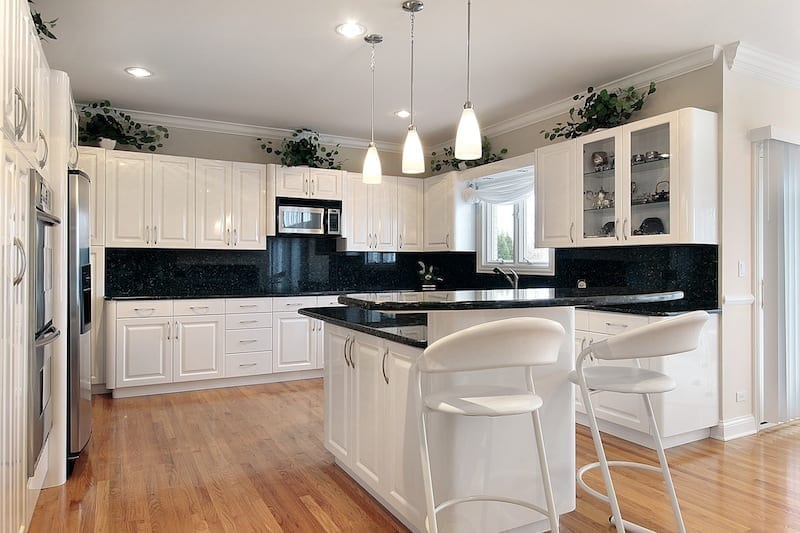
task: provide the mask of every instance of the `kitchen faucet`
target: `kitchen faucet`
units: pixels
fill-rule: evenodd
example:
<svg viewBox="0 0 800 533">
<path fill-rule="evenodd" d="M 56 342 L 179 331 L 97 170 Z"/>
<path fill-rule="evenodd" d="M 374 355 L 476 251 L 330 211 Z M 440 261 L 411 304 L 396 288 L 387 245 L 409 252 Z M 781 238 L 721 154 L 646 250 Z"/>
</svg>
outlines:
<svg viewBox="0 0 800 533">
<path fill-rule="evenodd" d="M 506 272 L 498 267 L 495 267 L 492 272 L 503 275 L 515 290 L 518 289 L 519 280 L 519 276 L 517 272 L 511 268 L 507 268 L 510 274 Z"/>
</svg>

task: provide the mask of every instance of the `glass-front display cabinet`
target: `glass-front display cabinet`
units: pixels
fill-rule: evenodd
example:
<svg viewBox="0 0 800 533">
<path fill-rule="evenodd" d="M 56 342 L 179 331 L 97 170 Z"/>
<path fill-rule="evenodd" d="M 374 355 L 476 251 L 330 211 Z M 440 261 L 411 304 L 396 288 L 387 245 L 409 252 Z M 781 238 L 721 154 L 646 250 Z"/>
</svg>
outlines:
<svg viewBox="0 0 800 533">
<path fill-rule="evenodd" d="M 618 206 L 624 199 L 619 197 L 619 192 L 622 185 L 622 169 L 617 164 L 617 155 L 622 153 L 622 132 L 620 128 L 587 135 L 578 139 L 578 153 L 581 176 L 581 198 L 576 210 L 580 241 L 584 246 L 592 246 L 615 243 L 621 239 L 619 224 L 621 219 Z"/>
</svg>

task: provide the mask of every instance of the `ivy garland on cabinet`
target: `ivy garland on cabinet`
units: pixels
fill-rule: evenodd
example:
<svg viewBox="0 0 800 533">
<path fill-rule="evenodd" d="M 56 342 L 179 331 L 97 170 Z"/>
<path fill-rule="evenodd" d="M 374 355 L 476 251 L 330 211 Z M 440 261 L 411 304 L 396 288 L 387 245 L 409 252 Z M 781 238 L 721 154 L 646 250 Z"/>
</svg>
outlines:
<svg viewBox="0 0 800 533">
<path fill-rule="evenodd" d="M 320 135 L 317 131 L 306 128 L 298 128 L 293 131 L 290 137 L 285 137 L 281 142 L 281 148 L 272 148 L 273 141 L 257 137 L 257 141 L 261 142 L 261 148 L 268 154 L 274 154 L 280 157 L 281 164 L 285 166 L 306 166 L 314 168 L 323 168 L 341 170 L 342 161 L 336 161 L 335 156 L 339 155 L 339 143 L 330 148 L 320 144 Z"/>
<path fill-rule="evenodd" d="M 32 0 L 28 0 L 29 7 L 31 15 L 38 37 L 42 40 L 52 39 L 57 41 L 57 37 L 52 32 L 52 30 L 56 25 L 58 18 L 50 20 L 45 20 L 39 11 L 34 7 L 34 3 Z"/>
<path fill-rule="evenodd" d="M 437 157 L 437 151 L 431 153 L 432 158 L 430 161 L 432 171 L 437 172 L 449 167 L 455 170 L 460 170 L 464 168 L 471 168 L 502 160 L 504 155 L 508 152 L 508 148 L 503 148 L 497 153 L 493 153 L 490 141 L 486 135 L 482 139 L 482 155 L 480 159 L 474 160 L 462 160 L 455 157 L 454 147 L 448 145 L 442 149 L 444 155 L 441 159 Z"/>
<path fill-rule="evenodd" d="M 81 105 L 81 115 L 79 123 L 79 141 L 84 144 L 91 143 L 96 143 L 103 139 L 113 140 L 122 145 L 133 146 L 140 150 L 144 149 L 154 152 L 163 146 L 162 140 L 170 137 L 167 127 L 159 125 L 149 125 L 136 122 L 130 115 L 112 107 L 109 99 Z"/>
</svg>

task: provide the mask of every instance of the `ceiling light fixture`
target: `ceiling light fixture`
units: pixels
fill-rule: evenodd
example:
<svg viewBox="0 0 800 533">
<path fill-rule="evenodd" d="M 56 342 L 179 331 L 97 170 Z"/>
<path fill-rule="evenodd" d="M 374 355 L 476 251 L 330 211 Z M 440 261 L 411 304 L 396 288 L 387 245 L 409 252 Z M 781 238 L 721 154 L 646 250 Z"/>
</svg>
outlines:
<svg viewBox="0 0 800 533">
<path fill-rule="evenodd" d="M 415 14 L 423 9 L 424 6 L 422 1 L 414 0 L 407 0 L 402 3 L 403 10 L 410 13 L 411 29 L 411 44 L 410 109 L 410 122 L 406 139 L 404 144 L 402 158 L 402 172 L 406 174 L 418 174 L 425 172 L 425 165 L 421 142 L 414 123 L 414 108 L 413 104 L 414 92 L 414 30 Z"/>
<path fill-rule="evenodd" d="M 366 32 L 366 28 L 362 25 L 354 21 L 348 21 L 348 22 L 338 25 L 335 29 L 336 32 L 341 35 L 348 38 L 354 38 L 362 35 Z"/>
<path fill-rule="evenodd" d="M 383 37 L 378 34 L 370 34 L 364 37 L 364 41 L 371 45 L 371 58 L 370 62 L 371 78 L 371 139 L 364 159 L 362 173 L 362 181 L 366 184 L 380 184 L 382 180 L 382 170 L 380 158 L 374 140 L 374 112 L 375 90 L 375 45 L 383 42 Z"/>
<path fill-rule="evenodd" d="M 394 114 L 396 116 L 403 119 L 408 118 L 410 115 L 409 111 L 404 109 L 400 109 L 402 110 L 395 111 Z"/>
<path fill-rule="evenodd" d="M 467 0 L 467 55 L 466 100 L 462 114 L 458 125 L 455 144 L 455 158 L 463 160 L 473 160 L 480 159 L 482 155 L 482 148 L 480 128 L 470 98 L 470 58 L 471 22 L 471 0 Z"/>
<path fill-rule="evenodd" d="M 136 78 L 143 78 L 152 76 L 152 72 L 145 68 L 141 67 L 128 67 L 123 70 L 130 75 Z"/>
</svg>

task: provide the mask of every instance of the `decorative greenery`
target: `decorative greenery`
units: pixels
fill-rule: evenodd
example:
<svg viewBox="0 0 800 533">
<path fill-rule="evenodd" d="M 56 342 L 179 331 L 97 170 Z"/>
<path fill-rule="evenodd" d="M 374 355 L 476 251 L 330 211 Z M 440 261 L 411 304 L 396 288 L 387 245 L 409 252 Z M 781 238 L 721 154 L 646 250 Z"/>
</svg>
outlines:
<svg viewBox="0 0 800 533">
<path fill-rule="evenodd" d="M 80 122 L 79 142 L 84 143 L 96 143 L 102 138 L 112 139 L 123 145 L 133 146 L 140 150 L 144 148 L 150 151 L 155 151 L 163 146 L 161 140 L 169 138 L 168 128 L 158 125 L 144 125 L 133 120 L 131 116 L 116 109 L 112 108 L 109 100 L 104 100 L 87 104 L 81 107 L 82 115 Z"/>
<path fill-rule="evenodd" d="M 34 6 L 34 2 L 32 0 L 28 0 L 30 12 L 37 32 L 38 37 L 42 40 L 52 39 L 57 41 L 57 37 L 51 31 L 56 25 L 58 18 L 53 19 L 48 21 L 44 20 L 42 16 Z"/>
<path fill-rule="evenodd" d="M 551 131 L 540 130 L 546 139 L 553 140 L 559 137 L 574 138 L 599 128 L 612 128 L 626 123 L 631 117 L 634 112 L 641 110 L 648 96 L 656 92 L 655 82 L 650 82 L 648 90 L 637 91 L 633 86 L 626 89 L 618 88 L 611 91 L 604 89 L 596 93 L 593 87 L 589 87 L 586 94 L 573 96 L 574 101 L 583 101 L 583 107 L 579 108 L 574 107 L 570 109 L 569 114 L 570 119 L 565 123 L 558 122 Z"/>
<path fill-rule="evenodd" d="M 293 131 L 290 137 L 282 139 L 280 149 L 272 148 L 273 141 L 257 138 L 261 143 L 261 147 L 266 153 L 280 156 L 281 164 L 285 166 L 307 166 L 317 168 L 341 169 L 341 161 L 336 161 L 334 157 L 339 154 L 339 143 L 330 149 L 320 144 L 319 132 L 306 128 L 300 128 Z"/>
<path fill-rule="evenodd" d="M 497 258 L 506 261 L 513 261 L 513 252 L 514 248 L 513 239 L 509 234 L 504 232 L 497 235 Z"/>
<path fill-rule="evenodd" d="M 475 160 L 460 160 L 455 157 L 454 148 L 451 146 L 443 148 L 443 158 L 438 160 L 436 151 L 431 153 L 432 158 L 430 162 L 432 171 L 437 172 L 448 167 L 458 170 L 460 162 L 468 168 L 470 168 L 502 160 L 504 155 L 509 151 L 505 148 L 501 149 L 498 154 L 491 151 L 491 144 L 487 136 L 484 136 L 482 140 L 482 158 Z"/>
</svg>

